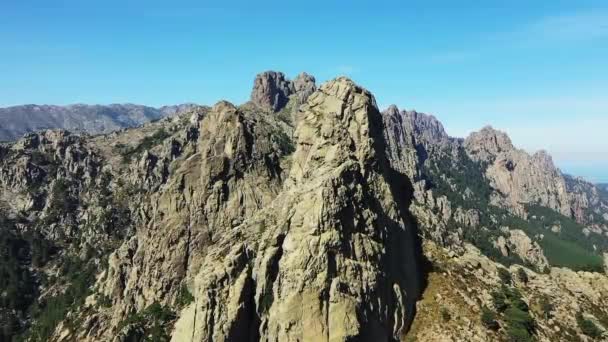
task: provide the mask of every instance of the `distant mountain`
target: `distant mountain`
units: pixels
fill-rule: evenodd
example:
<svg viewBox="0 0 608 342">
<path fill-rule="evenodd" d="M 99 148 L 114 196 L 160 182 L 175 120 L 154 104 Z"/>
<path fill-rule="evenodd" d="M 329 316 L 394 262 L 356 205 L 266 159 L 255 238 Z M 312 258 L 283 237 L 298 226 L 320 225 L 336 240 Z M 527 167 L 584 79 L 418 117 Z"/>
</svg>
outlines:
<svg viewBox="0 0 608 342">
<path fill-rule="evenodd" d="M 601 197 L 606 201 L 608 201 L 608 183 L 598 183 L 596 185 L 598 189 L 600 197 Z"/>
<path fill-rule="evenodd" d="M 157 108 L 140 105 L 128 104 L 95 105 L 77 104 L 64 106 L 28 104 L 24 105 L 0 108 L 0 141 L 6 141 L 18 139 L 26 133 L 46 129 L 64 129 L 76 132 L 87 132 L 93 134 L 110 132 L 123 128 L 139 126 L 144 123 L 168 116 L 173 116 L 198 106 L 194 104 L 184 104 Z"/>
</svg>

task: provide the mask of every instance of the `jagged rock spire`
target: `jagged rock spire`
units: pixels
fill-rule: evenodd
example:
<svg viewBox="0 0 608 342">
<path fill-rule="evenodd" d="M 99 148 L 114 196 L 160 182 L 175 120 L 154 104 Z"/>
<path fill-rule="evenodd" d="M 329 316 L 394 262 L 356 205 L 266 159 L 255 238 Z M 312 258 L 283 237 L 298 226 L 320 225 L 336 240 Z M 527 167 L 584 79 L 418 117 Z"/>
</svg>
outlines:
<svg viewBox="0 0 608 342">
<path fill-rule="evenodd" d="M 259 107 L 267 111 L 273 112 L 277 112 L 284 108 L 292 95 L 296 95 L 298 100 L 298 104 L 304 103 L 308 97 L 316 90 L 315 78 L 304 72 L 300 74 L 292 81 L 288 79 L 282 72 L 271 71 L 267 71 L 257 75 L 255 79 L 251 95 L 251 101 Z"/>
</svg>

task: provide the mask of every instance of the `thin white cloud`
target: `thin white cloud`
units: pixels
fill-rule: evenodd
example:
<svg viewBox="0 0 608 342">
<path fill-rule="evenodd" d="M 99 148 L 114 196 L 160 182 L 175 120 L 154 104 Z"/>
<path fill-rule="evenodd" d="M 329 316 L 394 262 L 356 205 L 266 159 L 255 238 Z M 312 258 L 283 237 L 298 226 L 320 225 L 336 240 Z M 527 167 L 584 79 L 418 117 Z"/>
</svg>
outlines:
<svg viewBox="0 0 608 342">
<path fill-rule="evenodd" d="M 608 11 L 591 11 L 587 12 L 582 12 L 544 17 L 533 23 L 526 28 L 521 33 L 530 39 L 561 41 L 586 41 L 601 38 L 608 38 Z"/>
<path fill-rule="evenodd" d="M 608 10 L 595 10 L 597 11 L 578 12 L 540 17 L 524 25 L 507 30 L 481 35 L 475 43 L 475 48 L 464 48 L 460 50 L 447 50 L 430 56 L 426 61 L 437 64 L 452 64 L 465 62 L 480 57 L 486 52 L 498 50 L 507 50 L 519 48 L 529 49 L 534 48 L 543 48 L 549 45 L 574 45 L 580 43 L 595 42 L 599 40 L 608 41 Z"/>
</svg>

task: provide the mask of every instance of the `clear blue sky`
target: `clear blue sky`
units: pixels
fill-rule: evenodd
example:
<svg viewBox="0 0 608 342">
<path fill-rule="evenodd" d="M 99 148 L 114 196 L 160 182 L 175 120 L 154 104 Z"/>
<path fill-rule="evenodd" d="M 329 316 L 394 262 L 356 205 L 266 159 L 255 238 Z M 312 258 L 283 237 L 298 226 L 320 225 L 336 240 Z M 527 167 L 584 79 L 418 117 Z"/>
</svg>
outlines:
<svg viewBox="0 0 608 342">
<path fill-rule="evenodd" d="M 131 102 L 158 106 L 186 102 L 212 104 L 220 99 L 241 103 L 247 100 L 254 74 L 267 69 L 280 70 L 291 76 L 305 70 L 323 81 L 344 73 L 373 92 L 382 107 L 394 103 L 401 107 L 435 114 L 445 125 L 451 135 L 462 136 L 487 124 L 508 132 L 516 144 L 528 150 L 547 149 L 563 170 L 608 182 L 608 1 L 519 1 L 297 1 L 213 1 L 45 1 L 3 0 L 0 5 L 0 106 L 30 103 L 50 104 Z"/>
</svg>

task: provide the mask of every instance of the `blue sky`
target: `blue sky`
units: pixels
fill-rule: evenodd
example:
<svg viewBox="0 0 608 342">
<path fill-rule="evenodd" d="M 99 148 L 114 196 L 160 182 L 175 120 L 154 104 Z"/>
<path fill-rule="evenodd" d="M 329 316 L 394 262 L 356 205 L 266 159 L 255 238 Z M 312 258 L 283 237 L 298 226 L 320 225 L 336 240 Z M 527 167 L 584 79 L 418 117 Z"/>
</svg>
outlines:
<svg viewBox="0 0 608 342">
<path fill-rule="evenodd" d="M 212 104 L 221 99 L 241 103 L 247 100 L 255 73 L 269 69 L 280 70 L 292 77 L 304 70 L 324 81 L 344 73 L 373 92 L 382 108 L 394 102 L 400 107 L 434 114 L 442 121 L 451 135 L 463 136 L 488 124 L 508 132 L 517 145 L 531 151 L 542 148 L 548 150 L 563 170 L 597 181 L 608 181 L 608 16 L 608 1 L 393 1 L 231 1 L 22 1 L 4 0 L 0 4 L 0 106 L 29 103 L 50 104 L 131 102 L 158 106 L 186 102 Z"/>
</svg>

